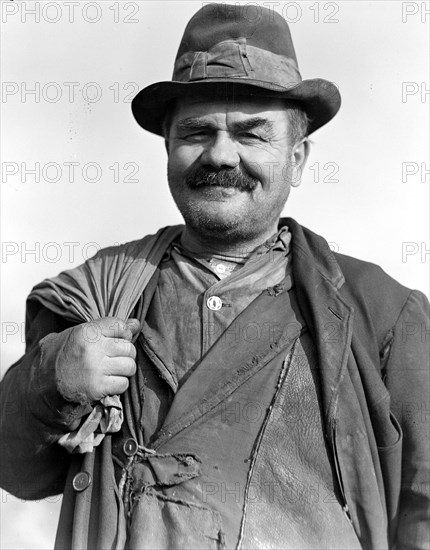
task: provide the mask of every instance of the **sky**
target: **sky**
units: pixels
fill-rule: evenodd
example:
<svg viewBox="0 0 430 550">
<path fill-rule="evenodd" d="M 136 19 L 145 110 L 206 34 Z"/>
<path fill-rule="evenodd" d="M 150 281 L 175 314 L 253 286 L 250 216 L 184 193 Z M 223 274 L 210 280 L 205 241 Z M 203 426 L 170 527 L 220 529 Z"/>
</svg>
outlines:
<svg viewBox="0 0 430 550">
<path fill-rule="evenodd" d="M 130 101 L 139 89 L 154 82 L 170 79 L 177 48 L 187 21 L 203 4 L 196 1 L 78 2 L 21 2 L 1 1 L 2 124 L 1 129 L 2 352 L 1 375 L 24 352 L 23 329 L 26 296 L 37 282 L 83 262 L 101 247 L 136 239 L 165 225 L 182 223 L 168 190 L 166 179 L 166 153 L 162 139 L 142 130 L 131 116 Z M 281 13 L 290 26 L 303 79 L 322 77 L 337 84 L 342 96 L 342 108 L 331 122 L 311 136 L 312 151 L 299 188 L 293 190 L 283 212 L 328 239 L 333 250 L 379 264 L 389 274 L 406 286 L 428 293 L 429 239 L 428 223 L 429 185 L 428 144 L 429 78 L 428 39 L 429 3 L 421 2 L 344 0 L 336 2 L 236 2 L 246 8 L 264 5 Z M 2 492 L 1 517 L 1 548 L 48 548 L 52 546 L 60 499 L 25 504 Z M 24 530 L 20 527 L 32 517 L 32 528 Z"/>
</svg>

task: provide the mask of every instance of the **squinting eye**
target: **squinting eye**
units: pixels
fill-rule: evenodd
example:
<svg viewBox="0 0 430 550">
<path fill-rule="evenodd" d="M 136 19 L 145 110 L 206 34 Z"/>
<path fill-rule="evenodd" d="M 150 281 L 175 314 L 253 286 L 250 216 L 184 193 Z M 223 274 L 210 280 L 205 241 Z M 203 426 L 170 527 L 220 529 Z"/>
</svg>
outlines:
<svg viewBox="0 0 430 550">
<path fill-rule="evenodd" d="M 242 138 L 251 139 L 261 140 L 261 137 L 255 134 L 251 133 L 244 133 L 240 135 Z"/>
<path fill-rule="evenodd" d="M 205 138 L 208 136 L 208 132 L 204 131 L 197 131 L 199 132 L 195 132 L 187 134 L 182 137 L 185 139 L 200 139 Z"/>
</svg>

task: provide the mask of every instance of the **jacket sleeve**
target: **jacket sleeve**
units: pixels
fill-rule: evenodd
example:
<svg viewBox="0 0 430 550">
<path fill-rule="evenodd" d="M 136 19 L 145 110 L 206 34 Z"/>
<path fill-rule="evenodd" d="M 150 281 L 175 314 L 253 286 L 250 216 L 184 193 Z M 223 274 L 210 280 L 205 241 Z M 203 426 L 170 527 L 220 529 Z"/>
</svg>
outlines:
<svg viewBox="0 0 430 550">
<path fill-rule="evenodd" d="M 403 432 L 402 465 L 402 473 L 396 545 L 397 550 L 422 550 L 430 548 L 430 448 L 429 433 L 430 407 L 429 403 L 430 391 L 429 368 L 429 303 L 425 296 L 417 291 L 412 291 L 395 325 L 386 371 L 386 384 L 391 396 L 392 411 L 398 420 Z"/>
<path fill-rule="evenodd" d="M 65 343 L 69 332 L 73 328 L 64 319 L 42 307 L 33 319 L 27 330 L 26 354 L 7 371 L 0 385 L 0 450 L 1 462 L 0 485 L 7 491 L 20 498 L 29 500 L 43 498 L 62 492 L 69 464 L 70 455 L 56 442 L 65 433 L 74 429 L 82 416 L 88 412 L 85 407 L 68 402 L 57 392 L 55 380 L 55 362 Z"/>
</svg>

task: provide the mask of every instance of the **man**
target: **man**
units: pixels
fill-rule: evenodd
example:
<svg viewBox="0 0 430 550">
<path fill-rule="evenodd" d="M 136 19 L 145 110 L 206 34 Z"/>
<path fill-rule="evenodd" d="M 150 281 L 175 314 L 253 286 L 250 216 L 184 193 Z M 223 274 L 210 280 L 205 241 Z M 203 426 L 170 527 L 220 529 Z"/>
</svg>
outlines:
<svg viewBox="0 0 430 550">
<path fill-rule="evenodd" d="M 310 149 L 307 136 L 330 120 L 340 108 L 340 96 L 334 85 L 321 79 L 302 81 L 288 28 L 283 18 L 266 9 L 258 21 L 249 21 L 243 8 L 221 5 L 205 5 L 188 23 L 178 52 L 172 81 L 155 84 L 142 90 L 133 101 L 133 114 L 144 128 L 164 137 L 168 154 L 168 181 L 174 199 L 186 225 L 167 228 L 139 241 L 106 249 L 80 267 L 35 286 L 27 303 L 27 353 L 7 374 L 2 384 L 2 487 L 23 498 L 40 498 L 65 491 L 56 547 L 61 548 L 428 548 L 428 433 L 405 405 L 428 402 L 427 352 L 421 330 L 405 336 L 404 326 L 426 327 L 426 300 L 420 293 L 403 288 L 375 266 L 331 252 L 325 240 L 290 219 L 279 219 L 292 185 L 297 186 Z M 9 409 L 18 399 L 21 409 L 12 416 Z"/>
</svg>

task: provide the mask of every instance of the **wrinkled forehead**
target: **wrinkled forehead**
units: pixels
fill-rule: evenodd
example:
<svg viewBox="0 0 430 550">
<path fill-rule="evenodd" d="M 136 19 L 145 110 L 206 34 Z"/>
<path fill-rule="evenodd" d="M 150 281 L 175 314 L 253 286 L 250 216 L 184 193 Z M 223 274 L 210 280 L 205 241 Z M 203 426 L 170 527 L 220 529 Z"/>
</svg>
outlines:
<svg viewBox="0 0 430 550">
<path fill-rule="evenodd" d="M 176 99 L 174 114 L 175 119 L 187 117 L 203 117 L 207 115 L 213 115 L 226 113 L 230 113 L 245 117 L 248 116 L 258 116 L 269 119 L 284 119 L 287 108 L 287 102 L 282 99 L 253 96 L 244 96 L 234 95 L 230 97 L 211 97 L 204 94 Z"/>
</svg>

